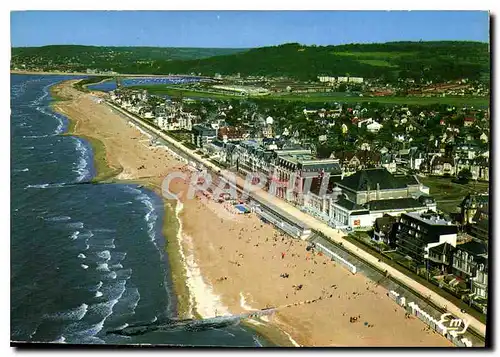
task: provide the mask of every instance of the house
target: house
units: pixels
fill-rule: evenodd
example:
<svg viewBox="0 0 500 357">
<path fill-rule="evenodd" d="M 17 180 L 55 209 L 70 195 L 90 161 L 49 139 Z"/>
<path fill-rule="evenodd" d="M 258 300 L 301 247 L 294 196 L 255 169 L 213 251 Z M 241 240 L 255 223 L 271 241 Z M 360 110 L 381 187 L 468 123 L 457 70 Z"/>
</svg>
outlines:
<svg viewBox="0 0 500 357">
<path fill-rule="evenodd" d="M 192 129 L 192 144 L 193 144 L 200 148 L 207 144 L 211 142 L 216 138 L 216 134 L 217 130 L 209 126 L 201 124 L 195 124 Z"/>
<path fill-rule="evenodd" d="M 453 274 L 464 279 L 467 282 L 474 297 L 478 297 L 483 299 L 487 299 L 488 293 L 488 251 L 485 243 L 476 241 L 471 241 L 456 246 L 456 249 L 453 254 L 453 261 L 452 266 L 453 270 Z"/>
<path fill-rule="evenodd" d="M 489 240 L 489 205 L 486 205 L 479 208 L 476 212 L 471 223 L 467 226 L 467 230 L 470 235 L 488 244 Z"/>
<path fill-rule="evenodd" d="M 383 127 L 383 125 L 378 123 L 375 121 L 373 121 L 373 122 L 367 125 L 367 129 L 369 132 L 376 133 Z"/>
<path fill-rule="evenodd" d="M 453 158 L 449 157 L 445 157 L 441 156 L 443 154 L 435 154 L 429 159 L 424 161 L 421 165 L 421 170 L 427 171 L 430 175 L 439 176 L 454 176 L 456 173 L 456 168 L 455 163 Z"/>
<path fill-rule="evenodd" d="M 375 219 L 373 236 L 373 240 L 386 243 L 388 246 L 392 243 L 394 239 L 396 229 L 396 223 L 398 222 L 398 218 L 390 215 L 386 214 L 384 216 Z"/>
<path fill-rule="evenodd" d="M 249 136 L 243 128 L 231 126 L 223 126 L 218 129 L 217 138 L 225 142 L 232 141 L 238 141 L 246 139 Z"/>
<path fill-rule="evenodd" d="M 487 134 L 483 132 L 480 137 L 479 139 L 483 142 L 488 143 L 489 139 L 489 135 L 487 135 Z"/>
<path fill-rule="evenodd" d="M 474 118 L 470 117 L 466 117 L 465 119 L 464 117 L 464 121 L 463 125 L 466 127 L 469 127 L 473 125 L 474 123 Z"/>
<path fill-rule="evenodd" d="M 489 194 L 473 194 L 469 193 L 462 201 L 459 206 L 461 211 L 462 224 L 465 225 L 474 223 L 474 218 L 476 214 L 479 209 L 484 208 L 488 209 L 489 203 Z"/>
<path fill-rule="evenodd" d="M 434 212 L 419 213 L 413 212 L 408 213 L 403 213 L 400 218 L 397 229 L 395 241 L 396 249 L 399 253 L 409 257 L 417 266 L 421 266 L 425 264 L 429 257 L 429 249 L 442 244 L 447 243 L 454 247 L 456 246 L 458 227 L 453 225 Z"/>
<path fill-rule="evenodd" d="M 452 258 L 452 254 L 454 250 L 454 246 L 447 242 L 445 242 L 438 245 L 429 248 L 426 255 L 424 256 L 427 260 L 427 269 L 430 270 L 433 268 L 438 270 L 440 275 L 446 274 L 450 269 Z"/>
</svg>

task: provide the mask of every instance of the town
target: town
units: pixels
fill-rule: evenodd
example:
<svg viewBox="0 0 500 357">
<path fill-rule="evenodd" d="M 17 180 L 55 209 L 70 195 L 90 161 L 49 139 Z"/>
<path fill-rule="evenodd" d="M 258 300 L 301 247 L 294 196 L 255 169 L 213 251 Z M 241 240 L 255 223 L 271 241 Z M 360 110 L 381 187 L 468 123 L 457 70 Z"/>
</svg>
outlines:
<svg viewBox="0 0 500 357">
<path fill-rule="evenodd" d="M 277 92 L 300 92 L 300 88 L 290 82 L 278 89 L 260 84 L 257 78 L 225 77 L 218 75 L 213 79 L 176 85 L 177 96 L 155 94 L 154 85 L 145 87 L 153 90 L 122 86 L 120 79 L 116 79 L 116 88 L 108 93 L 106 100 L 156 128 L 204 157 L 218 167 L 242 175 L 255 175 L 265 190 L 334 228 L 344 231 L 348 240 L 379 258 L 393 262 L 409 276 L 423 279 L 440 291 L 466 303 L 482 314 L 487 313 L 488 279 L 489 195 L 489 159 L 490 119 L 488 107 L 454 104 L 399 104 L 389 105 L 371 101 L 325 102 L 280 101 L 270 97 Z M 316 87 L 366 91 L 368 82 L 373 93 L 395 89 L 358 77 L 330 77 L 320 76 Z M 448 90 L 462 93 L 482 93 L 484 87 L 462 80 L 456 85 L 433 87 L 443 97 Z M 409 91 L 432 93 L 409 85 Z M 204 93 L 210 98 L 199 98 L 196 94 Z"/>
</svg>

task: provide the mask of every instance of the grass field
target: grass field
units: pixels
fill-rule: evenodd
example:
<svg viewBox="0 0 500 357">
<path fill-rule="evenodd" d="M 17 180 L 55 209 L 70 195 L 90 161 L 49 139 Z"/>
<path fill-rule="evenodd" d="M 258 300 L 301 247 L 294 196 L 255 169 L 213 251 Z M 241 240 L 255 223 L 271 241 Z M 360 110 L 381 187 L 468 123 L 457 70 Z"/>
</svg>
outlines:
<svg viewBox="0 0 500 357">
<path fill-rule="evenodd" d="M 385 67 L 399 67 L 396 65 L 392 64 L 385 60 L 379 59 L 365 59 L 361 60 L 358 60 L 358 62 L 374 66 Z"/>
<path fill-rule="evenodd" d="M 309 94 L 301 93 L 296 94 L 274 94 L 263 97 L 249 97 L 255 100 L 262 98 L 290 101 L 317 102 L 315 103 L 330 102 L 355 103 L 376 102 L 387 104 L 397 104 L 401 105 L 406 104 L 418 104 L 422 105 L 437 104 L 484 106 L 489 106 L 489 98 L 477 97 L 370 97 L 348 96 L 324 93 L 313 93 Z M 226 94 L 203 91 L 197 91 L 189 90 L 162 85 L 148 85 L 146 86 L 131 86 L 132 89 L 140 90 L 145 89 L 152 94 L 165 95 L 177 97 L 182 94 L 185 97 L 200 98 L 219 99 L 246 98 L 239 95 Z"/>
<path fill-rule="evenodd" d="M 423 178 L 419 177 L 421 183 L 429 187 L 430 191 L 430 194 L 436 201 L 438 209 L 448 213 L 452 213 L 457 212 L 457 207 L 468 193 L 484 193 L 488 191 L 489 184 L 486 182 L 478 182 L 472 181 L 465 185 L 453 183 L 451 178 L 435 177 L 427 177 Z"/>
<path fill-rule="evenodd" d="M 417 54 L 414 52 L 407 52 L 403 53 L 397 52 L 367 52 L 351 51 L 349 52 L 332 52 L 332 54 L 343 56 L 353 57 L 360 58 L 374 58 L 379 59 L 398 58 L 402 56 L 407 56 Z"/>
</svg>

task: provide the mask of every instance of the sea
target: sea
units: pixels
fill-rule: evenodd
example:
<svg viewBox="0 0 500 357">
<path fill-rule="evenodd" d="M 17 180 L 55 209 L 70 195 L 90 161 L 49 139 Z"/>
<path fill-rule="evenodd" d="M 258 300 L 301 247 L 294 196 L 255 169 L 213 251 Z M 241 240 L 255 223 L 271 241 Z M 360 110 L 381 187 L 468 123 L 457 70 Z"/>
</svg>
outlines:
<svg viewBox="0 0 500 357">
<path fill-rule="evenodd" d="M 69 344 L 159 344 L 179 346 L 266 347 L 274 345 L 254 331 L 239 324 L 219 329 L 155 332 L 129 337 L 110 334 L 105 332 L 141 322 L 153 322 L 166 317 L 176 317 L 176 297 L 172 288 L 168 256 L 165 250 L 166 238 L 161 234 L 164 212 L 161 198 L 151 191 L 133 184 L 87 184 L 95 174 L 92 147 L 82 138 L 64 134 L 68 126 L 67 118 L 52 111 L 49 105 L 51 101 L 50 87 L 58 82 L 77 77 L 65 76 L 11 75 L 11 342 L 55 342 Z"/>
</svg>

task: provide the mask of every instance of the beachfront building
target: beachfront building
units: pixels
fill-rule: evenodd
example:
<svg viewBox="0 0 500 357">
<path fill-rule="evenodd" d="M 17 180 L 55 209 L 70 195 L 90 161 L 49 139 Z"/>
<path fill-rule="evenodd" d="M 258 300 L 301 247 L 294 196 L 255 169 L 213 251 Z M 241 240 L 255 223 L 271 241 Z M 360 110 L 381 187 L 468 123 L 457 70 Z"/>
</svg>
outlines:
<svg viewBox="0 0 500 357">
<path fill-rule="evenodd" d="M 307 149 L 273 150 L 271 167 L 269 172 L 268 181 L 269 192 L 287 201 L 302 205 L 304 196 L 309 192 L 313 183 L 313 179 L 321 179 L 326 176 L 328 182 L 331 180 L 340 180 L 342 172 L 338 160 L 334 159 L 318 159 L 312 155 L 311 150 Z"/>
<path fill-rule="evenodd" d="M 454 251 L 452 256 L 453 260 L 453 274 L 461 278 L 467 282 L 471 289 L 471 293 L 478 297 L 487 298 L 488 270 L 488 250 L 486 244 L 483 242 L 473 240 L 456 246 L 456 250 Z"/>
<path fill-rule="evenodd" d="M 398 216 L 403 213 L 412 212 L 422 213 L 429 210 L 436 211 L 436 204 L 433 198 L 427 195 L 428 188 L 420 184 L 414 176 L 397 176 L 392 174 L 385 169 L 369 169 L 361 170 L 334 183 L 335 187 L 328 189 L 326 194 L 320 195 L 319 192 L 311 191 L 304 198 L 304 209 L 323 219 L 333 226 L 366 229 L 371 229 L 376 219 L 388 214 L 392 216 Z"/>
<path fill-rule="evenodd" d="M 402 214 L 399 221 L 395 237 L 395 243 L 397 252 L 407 257 L 413 261 L 416 266 L 426 266 L 426 263 L 432 264 L 432 259 L 429 259 L 430 251 L 433 247 L 439 246 L 441 251 L 445 248 L 444 244 L 448 244 L 455 248 L 457 240 L 458 227 L 437 214 L 438 213 L 430 211 L 425 213 L 410 212 Z"/>
<path fill-rule="evenodd" d="M 201 148 L 205 145 L 213 141 L 216 137 L 216 129 L 206 125 L 202 124 L 197 124 L 192 126 L 192 138 L 191 143 L 199 148 Z"/>
</svg>

